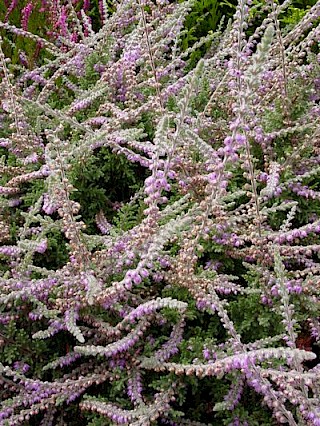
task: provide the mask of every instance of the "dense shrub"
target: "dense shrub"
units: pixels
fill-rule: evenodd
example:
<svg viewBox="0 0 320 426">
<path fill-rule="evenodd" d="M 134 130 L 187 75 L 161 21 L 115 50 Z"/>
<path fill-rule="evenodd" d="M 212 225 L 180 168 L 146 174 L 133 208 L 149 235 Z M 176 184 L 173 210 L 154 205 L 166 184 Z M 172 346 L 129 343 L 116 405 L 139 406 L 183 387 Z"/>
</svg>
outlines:
<svg viewBox="0 0 320 426">
<path fill-rule="evenodd" d="M 60 30 L 53 35 L 39 32 L 36 36 L 9 23 L 1 23 L 4 41 L 0 50 L 1 71 L 0 290 L 0 425 L 88 425 L 271 425 L 276 423 L 319 425 L 319 241 L 320 228 L 319 145 L 319 2 L 288 23 L 282 19 L 290 2 L 258 4 L 239 0 L 232 24 L 185 45 L 187 19 L 194 10 L 195 2 L 127 1 L 111 4 L 99 1 L 100 22 L 88 19 L 89 9 L 79 2 L 54 3 Z M 21 39 L 41 45 L 41 59 L 16 61 L 12 55 Z"/>
</svg>

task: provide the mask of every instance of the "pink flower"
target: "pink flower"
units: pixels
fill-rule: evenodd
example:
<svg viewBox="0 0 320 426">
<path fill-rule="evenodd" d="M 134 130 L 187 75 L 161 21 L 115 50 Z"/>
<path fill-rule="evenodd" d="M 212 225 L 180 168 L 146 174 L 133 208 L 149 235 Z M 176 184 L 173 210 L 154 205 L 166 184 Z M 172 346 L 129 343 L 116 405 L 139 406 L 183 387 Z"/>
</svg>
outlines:
<svg viewBox="0 0 320 426">
<path fill-rule="evenodd" d="M 23 30 L 27 31 L 28 29 L 28 25 L 29 19 L 33 9 L 33 5 L 30 1 L 22 10 L 21 12 L 22 14 L 21 25 L 23 29 Z"/>
<path fill-rule="evenodd" d="M 47 245 L 47 239 L 43 239 L 45 240 L 42 240 L 38 246 L 36 247 L 35 251 L 41 254 L 42 254 L 46 251 L 48 246 Z"/>
</svg>

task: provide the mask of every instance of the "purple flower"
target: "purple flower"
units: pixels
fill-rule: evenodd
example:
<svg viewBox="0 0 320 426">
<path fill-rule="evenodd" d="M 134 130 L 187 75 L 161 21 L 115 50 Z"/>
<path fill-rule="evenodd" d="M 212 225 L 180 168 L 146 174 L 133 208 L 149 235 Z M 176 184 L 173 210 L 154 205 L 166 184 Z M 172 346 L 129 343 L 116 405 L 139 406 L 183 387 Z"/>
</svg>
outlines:
<svg viewBox="0 0 320 426">
<path fill-rule="evenodd" d="M 46 251 L 48 247 L 47 243 L 47 239 L 42 240 L 37 246 L 36 245 L 35 251 L 42 254 Z"/>
<path fill-rule="evenodd" d="M 33 9 L 33 4 L 34 3 L 30 2 L 22 9 L 21 13 L 22 17 L 21 20 L 21 24 L 22 28 L 26 31 L 28 30 L 28 25 L 29 19 Z"/>
</svg>

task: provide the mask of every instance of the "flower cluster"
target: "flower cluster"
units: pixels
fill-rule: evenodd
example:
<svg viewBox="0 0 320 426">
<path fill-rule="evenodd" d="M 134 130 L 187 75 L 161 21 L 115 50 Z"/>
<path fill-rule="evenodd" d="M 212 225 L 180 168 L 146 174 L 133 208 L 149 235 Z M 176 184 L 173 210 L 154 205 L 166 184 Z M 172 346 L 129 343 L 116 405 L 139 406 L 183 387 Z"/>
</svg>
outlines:
<svg viewBox="0 0 320 426">
<path fill-rule="evenodd" d="M 132 426 L 227 424 L 242 425 L 257 424 L 257 410 L 246 406 L 246 395 L 258 402 L 262 422 L 320 425 L 319 353 L 320 325 L 319 309 L 320 195 L 319 96 L 319 1 L 286 28 L 282 20 L 290 1 L 251 5 L 251 0 L 239 0 L 232 23 L 223 31 L 221 27 L 185 48 L 186 27 L 197 1 L 125 0 L 119 2 L 76 0 L 35 1 L 25 1 L 21 11 L 21 29 L 9 21 L 19 2 L 5 1 L 5 18 L 0 29 L 0 334 L 0 424 L 73 424 L 73 412 L 94 420 Z M 29 32 L 38 14 L 46 13 L 49 24 L 44 37 Z M 21 51 L 23 37 L 28 49 Z M 38 49 L 32 57 L 30 45 Z M 18 54 L 9 59 L 13 48 Z"/>
</svg>

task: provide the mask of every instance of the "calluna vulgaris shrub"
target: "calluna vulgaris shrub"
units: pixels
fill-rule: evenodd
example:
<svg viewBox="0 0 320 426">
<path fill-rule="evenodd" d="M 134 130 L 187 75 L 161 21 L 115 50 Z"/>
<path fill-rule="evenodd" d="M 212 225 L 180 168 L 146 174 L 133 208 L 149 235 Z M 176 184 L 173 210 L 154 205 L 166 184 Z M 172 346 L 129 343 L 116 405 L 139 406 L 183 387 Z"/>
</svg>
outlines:
<svg viewBox="0 0 320 426">
<path fill-rule="evenodd" d="M 0 425 L 9 425 L 261 425 L 320 425 L 319 315 L 320 243 L 319 40 L 320 1 L 315 4 L 296 24 L 284 27 L 279 18 L 291 2 L 262 2 L 262 15 L 246 0 L 239 0 L 234 18 L 225 31 L 212 32 L 184 52 L 181 47 L 185 19 L 193 5 L 192 0 L 176 3 L 165 0 L 116 1 L 108 14 L 106 2 L 100 1 L 102 24 L 93 30 L 85 7 L 75 10 L 72 1 L 53 2 L 59 22 L 56 37 L 45 39 L 7 21 L 0 23 L 2 37 L 1 66 L 0 297 Z M 31 63 L 10 61 L 4 52 L 20 38 L 40 44 L 44 54 Z M 194 50 L 210 42 L 210 49 L 191 71 L 188 59 Z"/>
</svg>

